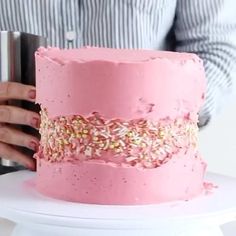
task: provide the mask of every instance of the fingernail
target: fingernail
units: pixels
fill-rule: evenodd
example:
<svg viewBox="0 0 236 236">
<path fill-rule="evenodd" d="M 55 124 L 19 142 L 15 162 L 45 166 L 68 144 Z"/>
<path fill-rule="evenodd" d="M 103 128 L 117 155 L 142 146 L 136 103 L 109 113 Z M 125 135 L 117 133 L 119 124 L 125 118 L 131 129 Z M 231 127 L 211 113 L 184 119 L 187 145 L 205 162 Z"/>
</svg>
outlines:
<svg viewBox="0 0 236 236">
<path fill-rule="evenodd" d="M 27 165 L 26 163 L 26 168 L 30 169 L 28 170 L 35 171 L 36 169 L 36 164 L 34 163 L 28 163 Z"/>
<path fill-rule="evenodd" d="M 38 144 L 36 142 L 32 141 L 31 141 L 29 145 L 29 148 L 35 151 L 39 150 L 38 149 Z"/>
<path fill-rule="evenodd" d="M 38 129 L 40 125 L 39 119 L 34 117 L 31 122 L 31 125 L 36 128 Z"/>
<path fill-rule="evenodd" d="M 28 95 L 30 99 L 35 99 L 36 97 L 36 90 L 30 90 Z"/>
</svg>

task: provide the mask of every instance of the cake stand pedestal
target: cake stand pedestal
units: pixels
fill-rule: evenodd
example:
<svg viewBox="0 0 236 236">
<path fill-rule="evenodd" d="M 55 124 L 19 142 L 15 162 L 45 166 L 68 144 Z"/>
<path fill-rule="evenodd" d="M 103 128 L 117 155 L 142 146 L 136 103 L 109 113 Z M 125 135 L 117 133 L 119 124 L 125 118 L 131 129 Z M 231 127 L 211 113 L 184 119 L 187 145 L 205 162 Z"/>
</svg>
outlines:
<svg viewBox="0 0 236 236">
<path fill-rule="evenodd" d="M 181 201 L 155 205 L 133 206 L 115 206 L 91 205 L 67 202 L 53 199 L 43 196 L 35 191 L 33 181 L 34 173 L 26 171 L 21 171 L 1 176 L 0 179 L 0 217 L 6 218 L 17 223 L 12 235 L 13 236 L 73 236 L 153 236 L 222 236 L 220 225 L 234 220 L 236 216 L 236 179 L 215 174 L 207 174 L 207 181 L 215 183 L 219 187 L 213 190 L 214 193 L 202 196 L 187 202 Z"/>
</svg>

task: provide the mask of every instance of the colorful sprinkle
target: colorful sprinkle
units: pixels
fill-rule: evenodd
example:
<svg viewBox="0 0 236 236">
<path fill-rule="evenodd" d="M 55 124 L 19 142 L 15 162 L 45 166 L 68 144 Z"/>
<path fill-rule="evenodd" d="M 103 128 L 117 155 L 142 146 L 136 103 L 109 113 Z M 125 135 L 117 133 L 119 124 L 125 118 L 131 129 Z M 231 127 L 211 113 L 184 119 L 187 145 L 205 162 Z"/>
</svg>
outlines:
<svg viewBox="0 0 236 236">
<path fill-rule="evenodd" d="M 196 148 L 197 144 L 197 139 L 198 129 L 196 121 L 193 121 L 188 118 L 179 118 L 173 121 L 169 119 L 163 119 L 158 122 L 154 122 L 142 119 L 127 121 L 117 119 L 111 120 L 103 119 L 97 112 L 88 117 L 77 116 L 63 117 L 58 117 L 53 119 L 49 119 L 46 109 L 42 109 L 41 114 L 41 123 L 40 127 L 41 141 L 41 148 L 46 158 L 49 158 L 49 161 L 56 162 L 62 161 L 72 156 L 74 157 L 84 155 L 84 159 L 96 159 L 101 158 L 102 154 L 108 151 L 114 155 L 114 158 L 121 157 L 128 163 L 132 165 L 140 165 L 149 168 L 158 166 L 168 161 L 173 153 L 177 153 L 180 149 L 189 147 Z"/>
</svg>

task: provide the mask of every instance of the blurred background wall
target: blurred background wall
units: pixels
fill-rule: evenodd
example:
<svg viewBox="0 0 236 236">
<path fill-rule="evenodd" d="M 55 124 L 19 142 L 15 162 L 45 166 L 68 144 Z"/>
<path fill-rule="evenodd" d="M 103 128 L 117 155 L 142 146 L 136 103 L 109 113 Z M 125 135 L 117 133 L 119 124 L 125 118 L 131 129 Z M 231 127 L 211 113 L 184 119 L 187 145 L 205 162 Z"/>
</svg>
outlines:
<svg viewBox="0 0 236 236">
<path fill-rule="evenodd" d="M 209 125 L 201 130 L 199 139 L 200 143 L 200 150 L 202 154 L 204 159 L 208 162 L 208 170 L 211 171 L 224 174 L 229 175 L 236 177 L 236 96 L 230 100 L 226 106 L 222 109 L 221 113 L 216 116 Z"/>
</svg>

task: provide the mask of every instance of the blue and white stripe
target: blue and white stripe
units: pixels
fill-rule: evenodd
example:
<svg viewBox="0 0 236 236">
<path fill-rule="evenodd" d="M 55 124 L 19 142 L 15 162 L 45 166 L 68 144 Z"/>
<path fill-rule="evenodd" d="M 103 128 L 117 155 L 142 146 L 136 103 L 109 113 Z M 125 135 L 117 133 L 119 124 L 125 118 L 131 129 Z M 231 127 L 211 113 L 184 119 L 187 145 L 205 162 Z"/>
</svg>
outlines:
<svg viewBox="0 0 236 236">
<path fill-rule="evenodd" d="M 119 48 L 136 48 L 160 50 L 171 50 L 189 52 L 193 52 L 199 55 L 204 61 L 208 83 L 208 87 L 206 103 L 201 112 L 201 124 L 206 123 L 216 111 L 220 102 L 227 94 L 231 93 L 236 79 L 233 72 L 236 64 L 236 15 L 234 10 L 236 5 L 234 0 L 115 0 L 0 0 L 0 30 L 4 30 L 21 31 L 44 36 L 48 38 L 49 45 L 64 48 L 71 48 L 80 47 L 86 45 Z M 68 31 L 73 37 L 68 38 Z"/>
</svg>

